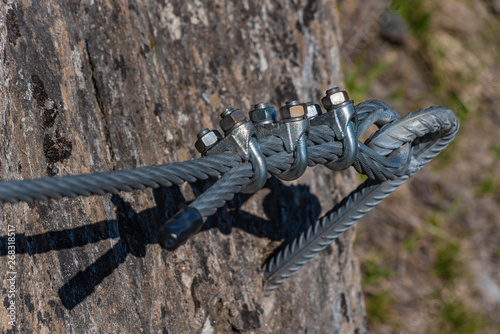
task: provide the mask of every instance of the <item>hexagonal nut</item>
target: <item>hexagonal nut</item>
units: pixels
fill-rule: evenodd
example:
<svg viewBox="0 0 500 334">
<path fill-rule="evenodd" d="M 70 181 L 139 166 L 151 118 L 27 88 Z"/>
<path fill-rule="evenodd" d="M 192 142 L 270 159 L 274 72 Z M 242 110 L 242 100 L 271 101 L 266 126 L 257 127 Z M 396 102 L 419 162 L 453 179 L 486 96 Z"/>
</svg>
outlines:
<svg viewBox="0 0 500 334">
<path fill-rule="evenodd" d="M 274 107 L 266 106 L 267 107 L 263 107 L 257 108 L 251 111 L 250 112 L 249 116 L 251 121 L 256 124 L 261 125 L 267 124 L 271 123 L 276 122 L 276 111 Z"/>
<path fill-rule="evenodd" d="M 312 119 L 322 114 L 322 112 L 321 108 L 319 104 L 314 104 L 309 102 L 308 104 L 307 102 L 307 118 Z"/>
<path fill-rule="evenodd" d="M 286 104 L 280 108 L 280 112 L 281 118 L 283 121 L 290 120 L 299 119 L 297 118 L 303 119 L 306 114 L 307 106 L 305 103 L 301 103 L 293 104 L 288 103 Z"/>
<path fill-rule="evenodd" d="M 225 133 L 226 133 L 231 130 L 234 126 L 246 120 L 246 117 L 242 110 L 235 110 L 221 119 L 220 124 L 220 126 Z"/>
<path fill-rule="evenodd" d="M 327 91 L 327 93 L 325 97 L 323 97 L 321 101 L 323 106 L 326 110 L 331 110 L 333 109 L 338 105 L 351 100 L 350 99 L 349 96 L 347 92 L 342 90 L 337 90 L 339 91 L 335 91 L 328 93 L 330 91 Z"/>
<path fill-rule="evenodd" d="M 218 142 L 222 137 L 218 130 L 213 130 L 206 133 L 199 138 L 198 139 L 195 144 L 195 148 L 197 149 L 199 153 L 203 154 L 204 153 Z"/>
</svg>

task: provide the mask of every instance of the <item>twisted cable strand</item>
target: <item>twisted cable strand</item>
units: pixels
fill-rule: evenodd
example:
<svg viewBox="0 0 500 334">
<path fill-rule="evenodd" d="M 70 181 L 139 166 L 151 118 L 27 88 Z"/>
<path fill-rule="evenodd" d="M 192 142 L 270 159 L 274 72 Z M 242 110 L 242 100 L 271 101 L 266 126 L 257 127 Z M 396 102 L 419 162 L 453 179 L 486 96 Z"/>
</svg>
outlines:
<svg viewBox="0 0 500 334">
<path fill-rule="evenodd" d="M 444 149 L 454 138 L 459 128 L 459 122 L 455 114 L 449 109 L 438 107 L 433 107 L 401 118 L 392 123 L 385 126 L 384 130 L 372 137 L 370 144 L 378 149 L 390 152 L 413 141 L 410 165 L 407 174 L 393 180 L 383 181 L 367 180 L 330 211 L 327 215 L 321 218 L 300 236 L 270 259 L 263 267 L 264 275 L 267 280 L 267 290 L 273 290 L 354 224 L 368 212 L 402 184 L 410 177 Z"/>
<path fill-rule="evenodd" d="M 315 223 L 306 231 L 300 236 L 294 240 L 269 261 L 265 265 L 263 269 L 265 278 L 267 279 L 266 288 L 269 292 L 273 290 L 325 248 L 334 240 L 348 229 L 381 201 L 407 180 L 409 176 L 404 176 L 398 180 L 384 181 L 378 181 L 368 180 L 352 192 L 330 211 Z"/>
<path fill-rule="evenodd" d="M 367 175 L 369 179 L 268 262 L 264 267 L 268 291 L 275 288 L 350 227 L 445 148 L 456 135 L 459 125 L 458 120 L 451 110 L 439 107 L 429 108 L 400 118 L 395 110 L 381 101 L 368 100 L 357 105 L 359 136 L 374 124 L 380 128 L 364 144 L 358 142 L 358 153 L 353 166 L 359 172 Z M 197 209 L 204 221 L 212 215 L 246 185 L 254 174 L 250 162 L 243 162 L 240 156 L 231 152 L 220 154 L 183 162 L 111 172 L 86 175 L 47 178 L 31 180 L 0 182 L 0 202 L 11 202 L 56 199 L 67 197 L 99 195 L 149 187 L 169 186 L 224 175 L 212 186 L 189 205 Z M 333 129 L 326 125 L 319 125 L 309 129 L 308 146 L 308 167 L 333 162 L 343 155 L 344 146 L 336 137 Z M 266 157 L 269 175 L 279 175 L 290 169 L 294 161 L 293 154 L 286 152 L 284 144 L 280 138 L 274 136 L 260 140 L 261 151 Z"/>
<path fill-rule="evenodd" d="M 206 191 L 195 199 L 189 206 L 195 208 L 199 211 L 205 223 L 207 218 L 215 213 L 217 209 L 225 205 L 226 202 L 232 200 L 235 194 L 239 192 L 242 186 L 248 183 L 253 174 L 252 166 L 249 162 L 245 162 L 234 167 L 227 172 L 214 184 Z"/>
<path fill-rule="evenodd" d="M 0 183 L 0 202 L 9 202 L 13 203 L 21 201 L 31 202 L 36 199 L 45 200 L 50 198 L 59 199 L 64 196 L 68 197 L 98 195 L 106 193 L 116 193 L 120 191 L 130 191 L 134 189 L 143 189 L 147 187 L 170 186 L 174 184 L 181 184 L 186 181 L 191 182 L 205 179 L 211 176 L 217 176 L 242 162 L 238 155 L 228 152 L 215 156 L 210 156 L 183 162 L 126 170 L 84 175 L 45 178 L 19 181 L 6 181 Z"/>
<path fill-rule="evenodd" d="M 238 164 L 242 161 L 240 157 L 230 152 L 183 162 L 118 171 L 85 175 L 45 178 L 32 180 L 12 181 L 0 182 L 0 202 L 9 202 L 14 203 L 20 201 L 46 200 L 50 198 L 58 199 L 65 197 L 100 195 L 148 187 L 169 186 L 186 182 L 193 182 L 211 177 L 219 176 Z M 308 144 L 309 158 L 308 165 L 326 164 L 335 160 L 342 155 L 343 149 L 342 143 L 336 140 L 333 130 L 325 125 L 310 128 Z M 371 178 L 393 179 L 399 175 L 391 164 L 384 159 L 380 154 L 370 154 L 368 147 L 360 150 L 359 158 L 354 166 L 358 171 L 366 174 Z M 277 137 L 272 137 L 261 140 L 261 151 L 267 156 L 270 174 L 279 175 L 293 164 L 293 155 L 286 152 L 282 141 Z M 381 114 L 390 114 L 392 109 L 380 101 L 367 101 L 356 106 L 363 114 L 368 114 L 369 108 L 378 108 L 382 110 Z"/>
<path fill-rule="evenodd" d="M 233 168 L 195 200 L 189 206 L 197 209 L 201 214 L 205 222 L 208 217 L 212 215 L 229 200 L 233 199 L 235 194 L 239 192 L 242 186 L 248 182 L 253 174 L 251 164 L 247 162 Z M 272 174 L 278 176 L 285 171 L 288 170 L 294 161 L 293 155 L 286 152 L 280 138 L 274 137 L 266 138 L 261 142 L 261 151 L 266 155 L 268 171 Z M 311 143 L 309 154 L 309 165 L 313 166 L 326 163 L 336 159 L 342 154 L 342 144 L 339 142 L 326 142 L 317 146 Z"/>
</svg>

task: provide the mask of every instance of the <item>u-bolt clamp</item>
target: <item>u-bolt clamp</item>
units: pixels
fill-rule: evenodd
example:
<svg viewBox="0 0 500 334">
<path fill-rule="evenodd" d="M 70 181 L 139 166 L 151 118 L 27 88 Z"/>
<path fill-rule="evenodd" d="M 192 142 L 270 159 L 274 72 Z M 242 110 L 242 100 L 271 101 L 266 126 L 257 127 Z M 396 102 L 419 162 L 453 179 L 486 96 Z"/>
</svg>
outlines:
<svg viewBox="0 0 500 334">
<path fill-rule="evenodd" d="M 349 168 L 354 162 L 356 158 L 358 145 L 357 138 L 357 127 L 358 119 L 357 114 L 354 108 L 354 102 L 350 100 L 346 91 L 341 91 L 338 87 L 326 90 L 326 95 L 321 101 L 327 112 L 311 121 L 311 125 L 327 125 L 332 128 L 337 139 L 342 140 L 344 148 L 343 154 L 338 159 L 324 165 L 333 170 L 341 170 Z"/>
<path fill-rule="evenodd" d="M 225 135 L 223 139 L 218 131 L 209 131 L 207 128 L 198 134 L 198 140 L 195 145 L 199 152 L 205 155 L 212 155 L 222 153 L 226 151 L 232 151 L 239 155 L 245 161 L 250 161 L 253 167 L 254 174 L 252 180 L 246 185 L 242 187 L 241 192 L 246 193 L 255 193 L 263 187 L 267 179 L 267 166 L 265 158 L 260 149 L 257 139 L 257 132 L 252 122 L 248 121 L 242 111 L 230 108 L 221 113 L 221 118 L 220 125 Z"/>
<path fill-rule="evenodd" d="M 303 174 L 307 167 L 308 160 L 307 141 L 309 126 L 309 121 L 307 117 L 307 105 L 295 100 L 286 103 L 280 110 L 281 118 L 281 122 L 277 122 L 275 109 L 266 103 L 261 103 L 254 106 L 254 110 L 250 111 L 250 117 L 256 128 L 259 139 L 274 136 L 278 137 L 284 142 L 285 150 L 289 153 L 294 153 L 295 160 L 291 167 L 278 176 L 282 180 L 290 181 L 298 178 Z"/>
</svg>

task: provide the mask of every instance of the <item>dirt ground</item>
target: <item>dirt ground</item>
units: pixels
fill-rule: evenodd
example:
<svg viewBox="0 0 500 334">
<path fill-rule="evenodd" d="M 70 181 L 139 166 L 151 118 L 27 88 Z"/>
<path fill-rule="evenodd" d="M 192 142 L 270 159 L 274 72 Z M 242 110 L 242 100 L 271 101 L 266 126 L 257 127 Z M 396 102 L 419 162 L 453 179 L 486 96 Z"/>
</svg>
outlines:
<svg viewBox="0 0 500 334">
<path fill-rule="evenodd" d="M 500 162 L 500 145 L 497 138 L 500 133 L 500 7 L 498 1 L 430 1 L 388 1 L 378 0 L 361 7 L 360 1 L 339 1 L 343 32 L 343 65 L 346 87 L 357 102 L 373 98 L 387 102 L 403 114 L 434 105 L 441 105 L 453 109 L 461 120 L 461 130 L 450 147 L 358 224 L 355 249 L 361 265 L 370 331 L 374 333 L 500 333 Z"/>
</svg>

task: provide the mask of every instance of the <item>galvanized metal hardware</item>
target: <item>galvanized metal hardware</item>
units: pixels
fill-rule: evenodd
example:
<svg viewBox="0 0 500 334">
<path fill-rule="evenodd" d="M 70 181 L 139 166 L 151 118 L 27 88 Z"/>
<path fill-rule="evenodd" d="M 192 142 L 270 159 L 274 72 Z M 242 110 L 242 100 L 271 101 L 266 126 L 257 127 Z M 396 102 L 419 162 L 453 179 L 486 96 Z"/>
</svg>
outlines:
<svg viewBox="0 0 500 334">
<path fill-rule="evenodd" d="M 286 151 L 290 153 L 294 152 L 299 138 L 309 129 L 309 121 L 306 116 L 306 110 L 307 106 L 297 101 L 293 101 L 292 102 L 298 104 L 293 106 L 285 105 L 280 110 L 281 120 L 280 122 L 276 121 L 275 108 L 267 106 L 267 103 L 262 103 L 255 106 L 266 106 L 268 113 L 268 118 L 263 121 L 254 121 L 254 123 L 257 133 L 258 138 L 261 139 L 273 136 L 279 137 L 283 141 Z M 250 120 L 260 119 L 255 115 L 261 115 L 263 109 L 261 108 L 250 111 Z M 291 113 L 289 107 L 293 107 Z"/>
<path fill-rule="evenodd" d="M 358 121 L 357 114 L 354 108 L 354 101 L 350 100 L 347 92 L 340 90 L 336 87 L 326 91 L 326 96 L 320 101 L 328 112 L 311 120 L 311 125 L 327 125 L 332 128 L 338 140 L 342 140 L 344 147 L 343 155 L 336 160 L 325 165 L 327 167 L 333 170 L 340 170 L 349 168 L 353 163 L 356 157 L 358 141 L 357 140 L 357 125 Z"/>
<path fill-rule="evenodd" d="M 241 188 L 241 192 L 251 194 L 256 192 L 262 188 L 265 184 L 267 180 L 268 173 L 267 172 L 267 165 L 265 157 L 260 150 L 260 148 L 257 140 L 255 137 L 251 137 L 248 145 L 250 156 L 250 161 L 252 164 L 254 173 L 253 177 L 250 182 Z"/>
<path fill-rule="evenodd" d="M 402 117 L 393 109 L 381 101 L 372 100 L 363 102 L 354 107 L 346 92 L 335 88 L 328 91 L 322 102 L 328 112 L 323 114 L 319 105 L 294 101 L 288 103 L 280 109 L 281 120 L 277 120 L 275 109 L 264 103 L 256 105 L 248 121 L 242 111 L 230 109 L 223 112 L 220 124 L 224 132 L 224 139 L 218 131 L 205 129 L 199 133 L 195 147 L 205 157 L 182 162 L 102 173 L 17 181 L 1 181 L 0 201 L 13 203 L 81 196 L 100 195 L 150 187 L 179 185 L 205 179 L 209 176 L 222 176 L 213 185 L 160 228 L 157 237 L 162 248 L 174 250 L 200 230 L 205 221 L 230 200 L 247 184 L 243 191 L 253 194 L 263 186 L 267 177 L 267 166 L 276 175 L 283 175 L 283 170 L 290 167 L 290 154 L 295 153 L 295 162 L 285 174 L 284 179 L 292 179 L 302 174 L 305 165 L 325 164 L 335 170 L 352 166 L 360 173 L 368 176 L 367 180 L 331 210 L 267 261 L 263 269 L 267 281 L 266 290 L 273 290 L 356 222 L 381 201 L 437 155 L 453 140 L 459 130 L 459 120 L 451 110 L 441 107 L 431 107 Z M 357 142 L 357 136 L 374 124 L 379 128 L 365 143 Z M 260 142 L 267 155 L 266 159 L 260 149 L 258 138 L 267 139 Z M 329 164 L 339 153 L 341 158 Z M 251 162 L 253 168 L 247 163 L 241 163 L 242 159 Z M 342 154 L 340 148 L 339 141 L 343 142 Z"/>
<path fill-rule="evenodd" d="M 212 155 L 221 153 L 227 151 L 233 151 L 242 157 L 246 161 L 250 160 L 249 145 L 250 138 L 257 135 L 256 130 L 252 123 L 247 120 L 245 114 L 240 110 L 235 110 L 231 108 L 227 108 L 221 115 L 220 125 L 224 133 L 224 138 L 218 140 L 215 144 L 205 151 L 205 155 Z"/>
<path fill-rule="evenodd" d="M 276 114 L 275 109 L 266 103 L 262 103 L 255 105 L 254 110 L 250 111 L 250 118 L 254 123 L 259 139 L 275 136 L 282 140 L 286 151 L 289 153 L 294 153 L 295 160 L 290 169 L 281 173 L 278 177 L 283 180 L 289 181 L 299 178 L 304 172 L 307 167 L 308 156 L 307 149 L 307 133 L 309 129 L 309 121 L 307 117 L 307 105 L 296 100 L 288 102 L 280 108 L 280 113 L 281 119 L 279 123 L 276 119 Z"/>
<path fill-rule="evenodd" d="M 226 151 L 232 151 L 238 154 L 243 160 L 251 162 L 254 170 L 254 175 L 250 183 L 242 187 L 241 191 L 245 193 L 254 193 L 263 187 L 267 179 L 267 166 L 265 158 L 260 150 L 257 138 L 257 132 L 252 122 L 248 121 L 244 113 L 240 110 L 235 110 L 229 107 L 221 115 L 220 125 L 224 133 L 224 138 L 218 140 L 214 144 L 204 151 L 204 155 L 212 155 L 222 153 Z M 199 147 L 204 147 L 200 143 Z"/>
<path fill-rule="evenodd" d="M 331 124 L 336 136 L 339 140 L 343 140 L 345 138 L 348 126 L 352 122 L 355 128 L 357 126 L 358 120 L 354 105 L 354 101 L 349 99 L 349 95 L 346 91 L 342 91 L 337 87 L 335 87 L 326 91 L 326 96 L 322 98 L 321 102 L 328 113 L 334 116 L 335 122 Z"/>
<path fill-rule="evenodd" d="M 321 115 L 322 115 L 322 111 L 320 105 L 312 103 L 313 102 L 308 102 L 306 103 L 307 107 L 307 117 L 310 121 L 311 120 Z"/>
<path fill-rule="evenodd" d="M 261 126 L 268 124 L 277 123 L 276 116 L 276 111 L 274 107 L 268 105 L 268 103 L 260 103 L 255 105 L 254 104 L 254 108 L 249 114 L 250 119 L 256 127 Z"/>
<path fill-rule="evenodd" d="M 281 173 L 278 177 L 283 180 L 290 181 L 297 179 L 304 173 L 307 168 L 308 164 L 307 138 L 307 133 L 303 133 L 298 139 L 294 153 L 295 160 L 291 167 L 287 170 Z"/>
<path fill-rule="evenodd" d="M 211 148 L 215 145 L 216 145 L 218 141 L 222 139 L 222 137 L 219 131 L 215 130 L 204 129 L 199 133 L 197 135 L 198 140 L 195 143 L 195 147 L 198 151 L 200 153 L 203 155 Z"/>
<path fill-rule="evenodd" d="M 293 101 L 290 101 L 280 108 L 281 121 L 284 126 L 286 130 L 286 133 L 280 137 L 284 141 L 285 149 L 289 152 L 293 152 L 295 149 L 300 138 L 308 131 L 310 126 L 309 121 L 307 117 L 307 106 L 305 103 L 301 103 L 297 100 Z"/>
<path fill-rule="evenodd" d="M 287 131 L 287 136 L 284 142 L 285 149 L 293 150 L 295 160 L 290 168 L 279 175 L 279 178 L 289 181 L 297 179 L 304 173 L 307 168 L 308 159 L 307 142 L 308 131 L 310 126 L 307 114 L 308 109 L 307 104 L 301 103 L 297 100 L 287 102 L 280 110 L 281 119 Z"/>
</svg>

